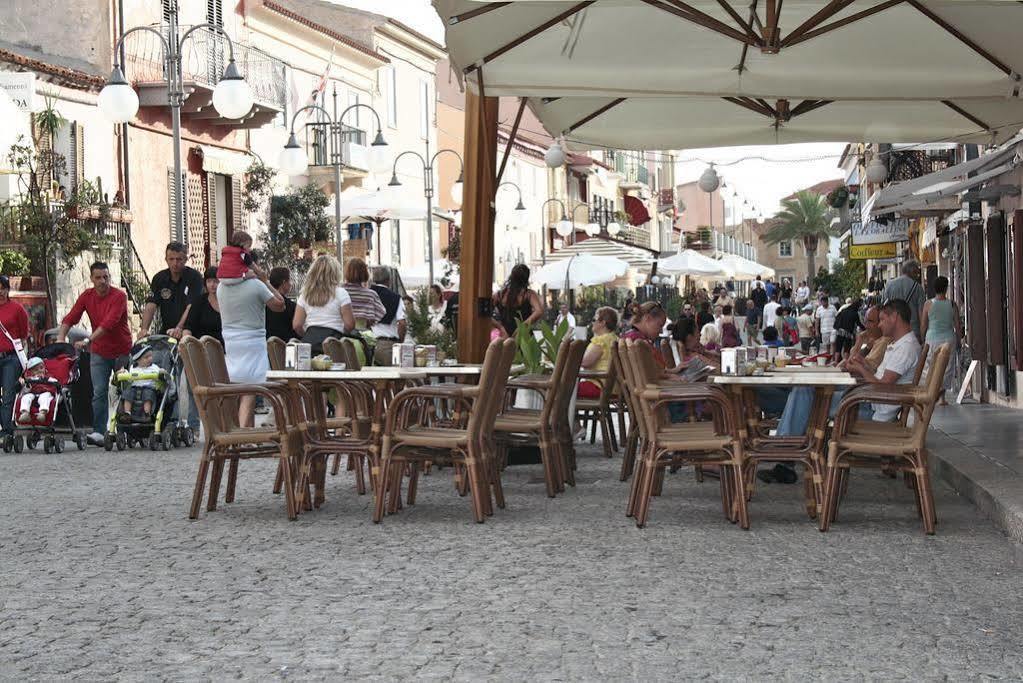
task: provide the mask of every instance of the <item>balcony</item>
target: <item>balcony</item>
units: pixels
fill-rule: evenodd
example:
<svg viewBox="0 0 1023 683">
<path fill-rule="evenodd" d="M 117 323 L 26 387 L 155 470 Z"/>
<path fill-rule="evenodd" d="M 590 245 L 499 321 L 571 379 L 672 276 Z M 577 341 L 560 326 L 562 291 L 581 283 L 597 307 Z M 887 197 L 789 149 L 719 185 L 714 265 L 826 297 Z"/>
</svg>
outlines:
<svg viewBox="0 0 1023 683">
<path fill-rule="evenodd" d="M 287 84 L 283 62 L 256 48 L 234 41 L 234 56 L 236 64 L 252 91 L 255 103 L 249 114 L 240 120 L 226 119 L 220 116 L 212 104 L 212 94 L 227 65 L 230 49 L 223 35 L 201 27 L 191 34 L 182 51 L 182 75 L 185 97 L 181 112 L 183 122 L 202 122 L 231 129 L 259 128 L 271 122 L 285 109 L 287 98 Z M 131 34 L 125 41 L 126 77 L 137 86 L 141 107 L 169 107 L 165 66 L 161 41 L 147 30 Z M 167 36 L 168 25 L 153 26 Z M 178 26 L 179 37 L 189 30 L 189 26 Z"/>
<path fill-rule="evenodd" d="M 889 155 L 888 165 L 889 169 L 888 179 L 892 182 L 909 180 L 941 170 L 955 164 L 956 158 L 955 149 L 933 151 L 913 150 L 892 151 Z"/>
<path fill-rule="evenodd" d="M 310 174 L 314 177 L 323 175 L 325 179 L 333 179 L 333 167 L 338 160 L 348 177 L 364 177 L 368 170 L 368 135 L 366 131 L 343 124 L 333 124 L 326 122 L 310 122 L 305 125 L 305 143 L 310 161 Z"/>
</svg>

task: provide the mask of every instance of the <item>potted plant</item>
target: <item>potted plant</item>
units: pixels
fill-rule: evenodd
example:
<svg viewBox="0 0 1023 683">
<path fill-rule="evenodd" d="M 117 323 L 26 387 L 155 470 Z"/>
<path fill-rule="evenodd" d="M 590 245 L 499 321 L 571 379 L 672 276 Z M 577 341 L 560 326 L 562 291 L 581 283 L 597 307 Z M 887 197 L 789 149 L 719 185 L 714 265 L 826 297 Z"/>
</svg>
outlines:
<svg viewBox="0 0 1023 683">
<path fill-rule="evenodd" d="M 827 203 L 831 208 L 838 209 L 849 206 L 850 193 L 848 186 L 842 185 L 831 191 L 827 196 Z"/>
</svg>

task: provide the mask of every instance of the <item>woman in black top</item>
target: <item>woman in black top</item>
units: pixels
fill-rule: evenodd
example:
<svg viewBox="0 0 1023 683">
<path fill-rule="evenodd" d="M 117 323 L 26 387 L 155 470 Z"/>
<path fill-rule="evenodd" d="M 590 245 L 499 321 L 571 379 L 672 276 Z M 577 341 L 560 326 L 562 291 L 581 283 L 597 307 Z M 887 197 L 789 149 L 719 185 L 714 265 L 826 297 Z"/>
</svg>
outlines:
<svg viewBox="0 0 1023 683">
<path fill-rule="evenodd" d="M 204 273 L 205 290 L 198 303 L 191 308 L 184 331 L 184 336 L 193 336 L 197 337 L 210 336 L 223 343 L 221 319 L 219 303 L 217 299 L 217 287 L 219 283 L 216 266 L 210 266 Z"/>
<path fill-rule="evenodd" d="M 493 325 L 499 332 L 502 338 L 514 335 L 519 319 L 530 326 L 542 317 L 544 312 L 543 304 L 539 296 L 529 288 L 530 269 L 524 264 L 517 264 L 512 270 L 505 285 L 494 297 L 494 316 Z"/>
<path fill-rule="evenodd" d="M 714 317 L 710 310 L 710 303 L 706 301 L 699 303 L 699 310 L 696 317 L 697 329 L 698 332 L 703 329 L 703 326 L 709 323 L 714 323 L 715 321 Z"/>
</svg>

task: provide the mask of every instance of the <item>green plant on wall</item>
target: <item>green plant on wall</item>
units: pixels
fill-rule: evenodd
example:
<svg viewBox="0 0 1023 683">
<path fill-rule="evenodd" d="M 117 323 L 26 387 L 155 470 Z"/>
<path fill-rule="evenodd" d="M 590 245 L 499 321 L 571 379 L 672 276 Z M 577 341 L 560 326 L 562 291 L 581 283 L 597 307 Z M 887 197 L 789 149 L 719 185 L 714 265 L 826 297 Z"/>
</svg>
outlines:
<svg viewBox="0 0 1023 683">
<path fill-rule="evenodd" d="M 0 251 L 0 272 L 6 275 L 13 276 L 23 276 L 30 275 L 31 264 L 28 257 L 19 251 L 9 250 Z"/>
</svg>

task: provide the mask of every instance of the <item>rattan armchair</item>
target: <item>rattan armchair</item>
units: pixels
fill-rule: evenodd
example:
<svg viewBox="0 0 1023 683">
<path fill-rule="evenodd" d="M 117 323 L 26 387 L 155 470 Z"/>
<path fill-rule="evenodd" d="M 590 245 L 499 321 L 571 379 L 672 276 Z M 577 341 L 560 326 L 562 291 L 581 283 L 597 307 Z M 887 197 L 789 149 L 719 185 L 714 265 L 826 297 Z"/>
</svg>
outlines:
<svg viewBox="0 0 1023 683">
<path fill-rule="evenodd" d="M 612 361 L 605 375 L 597 380 L 601 383 L 601 395 L 596 399 L 577 399 L 575 406 L 578 421 L 582 423 L 585 428 L 589 424 L 591 444 L 595 442 L 598 425 L 600 430 L 604 455 L 608 458 L 612 457 L 613 451 L 618 451 L 618 443 L 615 431 L 614 417 L 617 386 L 619 382 L 617 369 Z"/>
<path fill-rule="evenodd" d="M 396 512 L 399 502 L 402 478 L 407 467 L 411 475 L 407 499 L 409 505 L 415 505 L 416 488 L 414 483 L 419 469 L 429 463 L 451 464 L 457 476 L 464 476 L 467 490 L 471 497 L 473 515 L 476 522 L 482 522 L 492 513 L 495 499 L 498 507 L 505 507 L 499 472 L 494 458 L 493 427 L 516 351 L 515 340 L 493 341 L 487 349 L 478 385 L 451 384 L 411 386 L 395 394 L 388 407 L 383 439 L 380 474 L 377 478 L 373 522 L 381 522 L 385 512 Z M 461 424 L 435 424 L 422 419 L 429 413 L 421 408 L 424 403 L 431 403 L 437 398 L 460 404 Z"/>
<path fill-rule="evenodd" d="M 275 387 L 266 385 L 220 384 L 216 382 L 202 342 L 192 336 L 182 341 L 179 347 L 187 377 L 193 392 L 206 437 L 199 464 L 189 515 L 193 519 L 198 517 L 207 478 L 211 478 L 207 511 L 216 510 L 219 488 L 225 462 L 256 458 L 272 458 L 278 460 L 283 479 L 287 514 L 293 520 L 299 512 L 294 476 L 295 464 L 301 456 L 301 433 L 288 429 L 288 424 L 295 424 L 300 417 L 295 414 L 293 404 Z M 237 420 L 237 401 L 242 395 L 261 395 L 273 413 L 275 425 L 271 427 L 239 428 Z"/>
<path fill-rule="evenodd" d="M 285 370 L 286 346 L 286 342 L 276 336 L 272 336 L 267 339 L 267 347 L 269 363 L 272 370 Z"/>
<path fill-rule="evenodd" d="M 819 525 L 821 531 L 829 530 L 837 515 L 838 508 L 851 467 L 877 468 L 905 472 L 912 480 L 918 509 L 926 534 L 934 534 L 936 519 L 929 469 L 926 437 L 933 411 L 942 393 L 944 373 L 950 358 L 951 345 L 943 344 L 936 351 L 926 383 L 922 386 L 906 385 L 887 386 L 869 385 L 854 388 L 846 395 L 839 406 L 829 447 L 822 508 Z M 855 419 L 863 403 L 897 405 L 916 416 L 911 426 L 900 421 L 889 423 L 877 423 Z"/>
<path fill-rule="evenodd" d="M 643 447 L 630 493 L 627 514 L 634 517 L 638 527 L 643 527 L 647 522 L 650 504 L 666 468 L 684 465 L 719 465 L 723 510 L 726 518 L 747 530 L 749 523 L 745 485 L 743 444 L 739 433 L 741 421 L 727 393 L 718 387 L 706 383 L 680 384 L 664 382 L 660 368 L 653 362 L 648 344 L 628 340 L 620 356 L 630 369 L 625 374 L 632 379 L 633 404 L 641 410 L 637 419 L 643 420 Z M 667 420 L 666 407 L 670 402 L 690 402 L 699 401 L 712 420 L 673 424 Z"/>
</svg>

